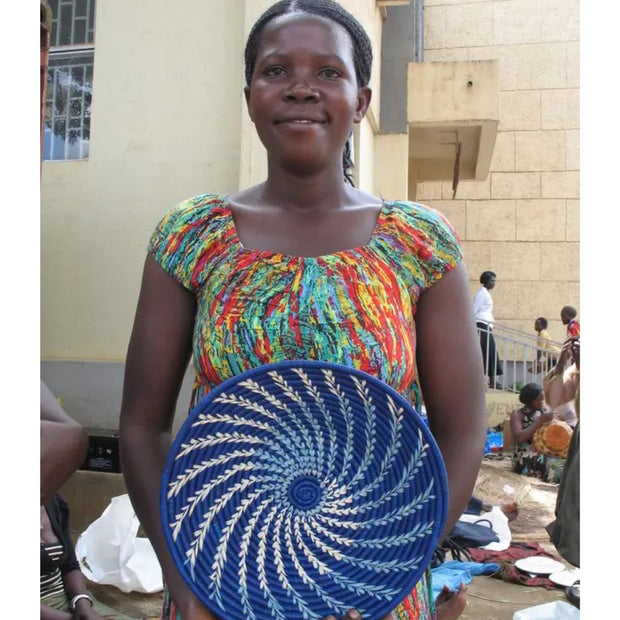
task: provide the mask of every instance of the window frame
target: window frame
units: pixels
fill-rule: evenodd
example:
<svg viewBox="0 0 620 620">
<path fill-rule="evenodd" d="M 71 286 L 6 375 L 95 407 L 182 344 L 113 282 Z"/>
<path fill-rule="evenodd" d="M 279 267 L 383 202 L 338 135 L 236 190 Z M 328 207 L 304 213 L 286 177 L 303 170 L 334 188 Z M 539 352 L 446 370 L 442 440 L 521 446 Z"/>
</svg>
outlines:
<svg viewBox="0 0 620 620">
<path fill-rule="evenodd" d="M 42 154 L 43 161 L 48 162 L 83 160 L 88 159 L 90 152 L 91 115 L 92 93 L 94 66 L 97 0 L 86 0 L 86 15 L 76 17 L 77 4 L 79 0 L 50 0 L 50 7 L 52 11 L 52 27 L 47 68 L 48 78 L 44 114 L 44 136 Z M 61 36 L 60 27 L 61 10 L 63 5 L 72 7 L 70 39 L 75 37 L 75 19 L 85 20 L 84 38 L 87 42 L 53 45 Z M 59 79 L 57 71 L 62 68 L 68 69 L 70 82 L 63 87 L 66 101 L 63 112 L 56 115 L 57 105 L 56 90 Z M 72 94 L 72 66 L 82 67 L 81 95 Z M 78 120 L 80 136 L 75 143 L 71 143 L 70 133 L 78 128 L 70 125 Z M 64 124 L 64 133 L 56 133 L 54 129 L 59 122 Z M 58 156 L 57 140 L 63 141 L 62 156 Z M 91 93 L 87 103 L 85 84 L 89 84 Z M 79 114 L 72 114 L 72 104 L 79 108 Z M 67 65 L 58 67 L 57 62 L 67 60 Z M 84 137 L 87 117 L 88 138 Z M 88 67 L 91 67 L 89 81 L 87 81 Z M 88 27 L 92 15 L 92 29 Z M 78 62 L 82 56 L 84 63 Z M 75 149 L 76 142 L 78 147 L 76 155 Z M 92 41 L 87 40 L 92 36 Z"/>
</svg>

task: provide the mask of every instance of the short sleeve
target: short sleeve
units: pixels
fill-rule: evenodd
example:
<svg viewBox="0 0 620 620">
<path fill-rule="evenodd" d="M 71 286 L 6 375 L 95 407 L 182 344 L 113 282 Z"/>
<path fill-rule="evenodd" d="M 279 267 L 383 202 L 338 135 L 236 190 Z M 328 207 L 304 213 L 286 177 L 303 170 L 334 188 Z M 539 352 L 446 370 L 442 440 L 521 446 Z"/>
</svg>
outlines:
<svg viewBox="0 0 620 620">
<path fill-rule="evenodd" d="M 398 243 L 399 249 L 399 260 L 403 276 L 408 282 L 410 289 L 416 298 L 454 268 L 463 258 L 463 251 L 459 237 L 450 223 L 442 214 L 434 209 L 417 203 L 404 201 L 391 203 L 390 222 L 389 227 Z"/>
<path fill-rule="evenodd" d="M 197 272 L 204 260 L 205 255 L 218 240 L 222 225 L 222 196 L 215 194 L 203 194 L 178 203 L 161 218 L 150 238 L 147 250 L 161 267 L 184 287 L 194 292 L 198 285 Z"/>
</svg>

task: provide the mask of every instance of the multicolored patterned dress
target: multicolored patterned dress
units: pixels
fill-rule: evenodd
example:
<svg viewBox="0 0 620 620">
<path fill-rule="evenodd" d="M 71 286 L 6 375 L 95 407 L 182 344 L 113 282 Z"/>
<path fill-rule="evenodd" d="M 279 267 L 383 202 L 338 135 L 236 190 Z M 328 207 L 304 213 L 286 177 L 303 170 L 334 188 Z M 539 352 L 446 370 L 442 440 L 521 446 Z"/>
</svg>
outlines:
<svg viewBox="0 0 620 620">
<path fill-rule="evenodd" d="M 547 482 L 559 484 L 565 464 L 565 459 L 543 454 L 534 450 L 531 441 L 514 444 L 512 462 L 513 470 L 517 473 L 537 477 Z M 531 426 L 540 413 L 527 406 L 523 406 L 520 411 L 524 414 L 522 428 L 524 430 Z"/>
<path fill-rule="evenodd" d="M 463 259 L 461 245 L 452 227 L 438 212 L 416 203 L 396 201 L 384 202 L 370 241 L 364 246 L 315 257 L 301 257 L 244 248 L 238 238 L 228 197 L 217 194 L 203 194 L 180 203 L 162 218 L 151 238 L 148 250 L 158 263 L 185 288 L 193 292 L 197 300 L 192 362 L 196 373 L 191 408 L 216 385 L 244 371 L 265 364 L 297 359 L 313 359 L 343 364 L 366 371 L 393 387 L 419 409 L 420 399 L 416 381 L 416 306 L 420 295 Z M 430 570 L 398 608 L 396 616 L 405 619 L 427 619 L 436 617 L 430 587 Z M 177 620 L 181 617 L 166 593 L 162 615 L 164 620 Z"/>
</svg>

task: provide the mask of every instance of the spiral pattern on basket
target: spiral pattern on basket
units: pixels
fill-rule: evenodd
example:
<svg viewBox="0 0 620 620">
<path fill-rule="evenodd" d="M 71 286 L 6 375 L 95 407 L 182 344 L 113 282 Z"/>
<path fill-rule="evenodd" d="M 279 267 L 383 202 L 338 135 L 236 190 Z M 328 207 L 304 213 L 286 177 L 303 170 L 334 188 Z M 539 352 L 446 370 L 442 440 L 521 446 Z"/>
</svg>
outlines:
<svg viewBox="0 0 620 620">
<path fill-rule="evenodd" d="M 429 441 L 437 451 L 427 427 L 398 398 L 381 388 L 380 381 L 366 381 L 361 373 L 338 374 L 327 368 L 294 365 L 252 376 L 205 399 L 207 405 L 198 404 L 178 434 L 164 474 L 163 518 L 174 559 L 199 597 L 211 609 L 227 618 L 320 618 L 330 613 L 341 615 L 354 606 L 369 620 L 389 612 L 411 589 L 422 574 L 445 521 L 445 508 L 436 496 L 445 497 L 443 462 L 429 456 Z"/>
</svg>

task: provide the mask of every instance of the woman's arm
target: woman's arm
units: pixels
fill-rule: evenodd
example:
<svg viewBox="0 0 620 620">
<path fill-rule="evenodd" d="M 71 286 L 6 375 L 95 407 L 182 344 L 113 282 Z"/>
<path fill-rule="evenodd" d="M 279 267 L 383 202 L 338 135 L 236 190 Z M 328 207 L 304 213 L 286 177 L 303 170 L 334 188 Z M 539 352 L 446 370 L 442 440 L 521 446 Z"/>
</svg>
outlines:
<svg viewBox="0 0 620 620">
<path fill-rule="evenodd" d="M 40 452 L 40 501 L 42 506 L 50 500 L 59 489 L 80 466 L 84 460 L 86 453 L 88 438 L 86 431 L 65 412 L 47 386 L 41 381 L 40 414 L 41 419 Z"/>
<path fill-rule="evenodd" d="M 578 377 L 579 343 L 575 347 L 572 338 L 567 338 L 563 345 L 560 356 L 556 365 L 543 379 L 543 387 L 545 400 L 550 407 L 555 407 L 570 402 L 575 398 L 579 381 Z M 574 365 L 567 369 L 569 362 L 576 357 Z"/>
<path fill-rule="evenodd" d="M 80 570 L 76 569 L 66 573 L 63 577 L 64 586 L 69 599 L 73 599 L 77 594 L 88 594 L 84 577 Z M 88 599 L 81 599 L 76 602 L 76 608 L 75 613 L 70 616 L 73 620 L 104 620 L 103 616 L 94 610 Z"/>
<path fill-rule="evenodd" d="M 55 609 L 45 604 L 40 604 L 40 620 L 73 620 L 73 614 L 67 611 L 63 611 Z"/>
<path fill-rule="evenodd" d="M 472 493 L 481 462 L 486 435 L 487 419 L 483 378 L 482 356 L 476 330 L 465 267 L 462 262 L 420 296 L 416 315 L 417 347 L 417 361 L 420 381 L 431 430 L 437 441 L 447 469 L 449 492 L 449 513 L 444 533 L 449 532 L 462 513 Z"/>
<path fill-rule="evenodd" d="M 511 414 L 511 428 L 515 442 L 520 443 L 529 442 L 535 433 L 543 424 L 552 420 L 555 415 L 551 412 L 543 413 L 534 419 L 533 423 L 525 429 L 523 429 L 523 413 L 518 409 Z"/>
<path fill-rule="evenodd" d="M 177 398 L 190 355 L 196 308 L 195 296 L 183 287 L 158 264 L 149 254 L 145 262 L 141 289 L 126 361 L 119 434 L 121 462 L 129 495 L 138 517 L 156 552 L 173 599 L 181 611 L 184 620 L 212 620 L 213 616 L 200 604 L 180 575 L 167 548 L 160 519 L 159 496 L 161 477 L 171 443 L 171 432 Z"/>
</svg>

